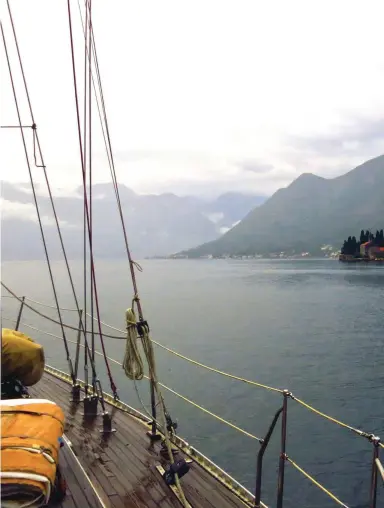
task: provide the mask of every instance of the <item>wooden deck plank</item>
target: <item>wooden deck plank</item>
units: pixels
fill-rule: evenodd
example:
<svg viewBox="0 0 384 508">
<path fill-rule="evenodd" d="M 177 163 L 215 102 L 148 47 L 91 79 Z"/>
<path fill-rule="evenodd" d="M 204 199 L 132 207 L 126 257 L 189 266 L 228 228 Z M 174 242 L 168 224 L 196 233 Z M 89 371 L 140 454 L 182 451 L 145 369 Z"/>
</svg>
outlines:
<svg viewBox="0 0 384 508">
<path fill-rule="evenodd" d="M 46 372 L 40 383 L 30 389 L 31 396 L 52 400 L 61 406 L 66 415 L 65 434 L 71 442 L 73 449 L 94 486 L 108 508 L 181 508 L 181 504 L 156 469 L 156 464 L 160 464 L 166 469 L 167 463 L 159 453 L 161 445 L 157 442 L 152 445 L 146 435 L 147 425 L 128 413 L 107 405 L 108 412 L 112 414 L 113 425 L 118 431 L 104 439 L 100 431 L 102 424 L 102 417 L 98 417 L 91 423 L 83 420 L 83 403 L 75 405 L 70 403 L 70 385 Z M 194 461 L 188 474 L 183 477 L 181 482 L 186 498 L 193 508 L 244 508 L 245 504 L 240 499 Z M 60 463 L 68 484 L 68 496 L 57 508 L 98 508 L 100 504 L 90 486 L 85 480 L 80 467 L 75 464 L 64 447 L 63 457 Z"/>
<path fill-rule="evenodd" d="M 58 506 L 65 508 L 78 508 L 89 507 L 102 508 L 102 505 L 96 495 L 91 485 L 87 480 L 73 453 L 66 444 L 64 447 L 60 449 L 60 455 L 59 459 L 60 469 L 67 483 L 67 493 L 64 499 Z"/>
</svg>

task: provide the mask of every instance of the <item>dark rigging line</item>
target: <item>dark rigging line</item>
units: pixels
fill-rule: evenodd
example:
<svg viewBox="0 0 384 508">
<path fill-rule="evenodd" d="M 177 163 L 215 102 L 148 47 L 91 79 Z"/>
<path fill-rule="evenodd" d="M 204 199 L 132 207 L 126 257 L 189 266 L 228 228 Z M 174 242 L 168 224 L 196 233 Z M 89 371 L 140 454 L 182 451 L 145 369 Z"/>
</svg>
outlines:
<svg viewBox="0 0 384 508">
<path fill-rule="evenodd" d="M 59 236 L 62 250 L 71 286 L 72 291 L 76 305 L 76 308 L 80 318 L 80 327 L 84 335 L 84 342 L 89 356 L 91 359 L 91 354 L 89 350 L 89 346 L 86 333 L 83 323 L 78 301 L 70 268 L 63 240 L 54 202 L 46 169 L 44 162 L 41 148 L 37 131 L 35 127 L 36 140 L 43 169 L 46 183 L 49 194 L 50 200 L 54 215 L 57 229 Z M 10 7 L 9 0 L 7 0 L 8 10 L 10 18 L 20 65 L 25 89 L 32 121 L 34 126 L 36 127 L 30 98 L 22 61 L 12 14 Z M 100 381 L 98 381 L 101 397 L 102 404 L 104 408 L 103 392 Z M 94 362 L 91 362 L 92 371 L 94 376 L 97 376 Z M 77 377 L 77 372 L 75 372 L 75 380 Z M 86 322 L 86 314 L 85 316 L 85 324 Z"/>
<path fill-rule="evenodd" d="M 136 302 L 137 309 L 140 322 L 147 324 L 144 319 L 140 298 L 138 292 L 138 288 L 135 273 L 135 267 L 139 266 L 133 261 L 129 247 L 127 235 L 118 186 L 111 141 L 106 110 L 100 72 L 98 61 L 96 46 L 93 28 L 92 24 L 90 24 L 90 30 L 93 41 L 92 49 L 93 47 L 96 72 L 98 82 L 101 101 L 104 117 L 106 133 L 107 136 L 111 162 L 110 167 L 111 175 L 114 186 L 115 194 L 122 226 L 127 257 L 128 259 L 132 282 L 134 290 L 134 297 L 133 302 Z M 155 378 L 154 369 L 150 368 L 150 385 L 151 401 L 152 407 L 155 407 L 156 400 L 155 389 L 156 383 Z"/>
<path fill-rule="evenodd" d="M 95 81 L 94 83 L 93 73 L 91 73 L 95 94 L 96 101 L 106 150 L 116 197 L 124 235 L 125 245 L 130 265 L 132 279 L 135 295 L 139 294 L 138 292 L 134 270 L 135 263 L 130 254 L 124 220 L 118 188 L 117 180 L 109 131 L 105 103 L 103 93 L 100 73 L 97 55 L 93 24 L 91 24 L 91 31 L 93 39 L 92 49 L 94 58 L 97 78 L 101 102 L 104 115 L 105 129 L 104 127 L 99 104 L 96 92 Z M 84 35 L 85 37 L 85 29 L 79 0 L 77 0 Z M 137 301 L 138 310 L 140 319 L 143 319 L 140 301 Z"/>
<path fill-rule="evenodd" d="M 97 95 L 96 87 L 93 73 L 91 70 L 92 83 L 95 95 L 95 97 L 100 123 L 101 128 L 107 155 L 109 165 L 111 164 L 110 157 L 107 140 L 102 117 L 99 102 Z M 81 10 L 80 1 L 81 0 L 77 0 L 81 22 L 84 37 L 85 37 L 85 33 L 84 22 Z M 87 47 L 87 51 L 88 53 L 88 49 Z"/>
<path fill-rule="evenodd" d="M 92 192 L 92 78 L 92 49 L 87 52 L 87 47 L 84 52 L 86 56 L 88 52 L 88 82 L 89 89 L 88 93 L 89 105 L 88 109 L 89 111 L 89 199 L 90 221 L 90 251 L 93 252 L 93 227 Z M 91 337 L 92 341 L 92 353 L 93 361 L 95 361 L 95 348 L 94 325 L 94 287 L 93 280 L 91 277 L 91 329 L 92 333 Z M 86 7 L 89 6 L 89 45 L 91 49 L 92 47 L 91 29 L 92 23 L 92 0 L 86 0 Z M 94 384 L 94 378 L 91 383 Z"/>
<path fill-rule="evenodd" d="M 54 202 L 48 177 L 45 165 L 34 118 L 33 111 L 28 88 L 23 65 L 17 37 L 12 14 L 10 7 L 9 0 L 7 0 L 8 10 L 12 27 L 16 47 L 25 90 L 28 102 L 31 117 L 33 125 L 32 126 L 34 133 L 34 142 L 36 140 L 40 157 L 51 204 L 53 211 L 57 229 L 64 257 L 69 278 L 78 314 L 80 314 L 80 309 L 69 264 L 63 240 Z M 35 158 L 35 165 L 36 163 L 36 156 Z"/>
<path fill-rule="evenodd" d="M 86 5 L 86 31 L 84 49 L 84 102 L 84 106 L 83 149 L 83 156 L 85 172 L 86 172 L 87 159 L 87 155 L 86 151 L 87 147 L 87 100 L 87 45 L 88 23 L 88 10 Z M 87 306 L 87 234 L 86 209 L 85 207 L 86 192 L 84 193 L 83 214 L 83 261 L 84 295 L 85 309 Z M 86 397 L 88 394 L 88 362 L 87 355 L 85 355 L 84 362 L 84 372 L 86 380 Z M 91 338 L 91 353 L 93 359 L 93 352 L 92 335 Z M 86 320 L 87 322 L 87 312 L 85 312 Z M 91 301 L 92 299 L 92 291 L 91 293 Z M 92 281 L 92 276 L 89 280 Z"/>
<path fill-rule="evenodd" d="M 134 292 L 140 321 L 143 321 L 143 314 L 141 304 L 138 295 L 138 288 L 134 269 L 135 265 L 131 255 L 128 243 L 128 239 L 122 208 L 118 186 L 115 166 L 114 161 L 111 141 L 104 97 L 98 60 L 95 39 L 93 25 L 90 26 L 93 43 L 93 49 L 96 72 L 99 88 L 102 107 L 104 115 L 104 120 L 110 155 L 111 164 L 110 165 L 111 175 L 114 187 L 123 232 L 126 251 L 129 264 Z"/>
<path fill-rule="evenodd" d="M 78 98 L 76 72 L 73 39 L 71 13 L 70 0 L 67 0 L 69 28 L 70 32 L 70 40 L 72 63 L 76 110 L 78 129 L 79 144 L 83 179 L 83 187 L 85 200 L 85 204 L 89 241 L 91 241 L 90 234 L 90 222 L 88 204 L 86 197 L 86 177 L 83 156 L 80 121 Z M 93 278 L 95 303 L 100 339 L 111 388 L 116 399 L 117 396 L 117 388 L 114 382 L 107 357 L 104 343 L 102 335 L 101 321 L 96 282 L 93 253 L 90 248 L 91 272 L 91 277 Z"/>
<path fill-rule="evenodd" d="M 72 361 L 70 357 L 69 349 L 67 340 L 62 320 L 58 299 L 54 280 L 46 243 L 45 237 L 35 190 L 31 168 L 28 155 L 24 133 L 22 126 L 21 117 L 12 72 L 2 23 L 0 23 L 3 41 L 8 67 L 13 93 L 22 139 L 31 185 L 36 210 L 46 259 L 57 309 L 61 328 L 71 377 L 74 384 L 75 384 L 76 378 L 73 367 Z M 7 0 L 8 6 L 9 8 L 9 3 Z M 30 104 L 29 97 L 28 99 Z"/>
</svg>

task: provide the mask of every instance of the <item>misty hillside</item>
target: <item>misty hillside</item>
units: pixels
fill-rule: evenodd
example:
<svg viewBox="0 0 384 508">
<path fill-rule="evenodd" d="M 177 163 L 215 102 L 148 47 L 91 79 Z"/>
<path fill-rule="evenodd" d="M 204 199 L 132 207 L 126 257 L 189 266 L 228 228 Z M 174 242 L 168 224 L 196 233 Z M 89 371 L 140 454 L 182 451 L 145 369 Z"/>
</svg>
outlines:
<svg viewBox="0 0 384 508">
<path fill-rule="evenodd" d="M 384 156 L 379 156 L 359 166 L 346 174 L 333 179 L 325 179 L 309 173 L 302 174 L 286 188 L 279 190 L 261 206 L 253 210 L 236 226 L 216 241 L 210 242 L 190 250 L 186 254 L 191 257 L 196 257 L 210 254 L 215 255 L 234 254 L 232 255 L 265 254 L 276 252 L 298 252 L 307 251 L 313 253 L 318 253 L 322 244 L 330 244 L 339 248 L 344 238 L 364 228 L 379 229 L 383 227 L 384 215 Z"/>
<path fill-rule="evenodd" d="M 157 195 L 140 195 L 121 184 L 119 189 L 130 246 L 136 258 L 158 255 L 167 255 L 219 237 L 240 220 L 252 209 L 264 201 L 263 196 L 234 193 L 223 194 L 213 201 L 205 201 L 192 196 L 180 197 L 170 193 Z M 42 243 L 32 196 L 27 184 L 18 185 L 2 182 L 2 211 L 1 234 L 2 258 L 6 260 L 19 259 L 43 259 Z M 93 221 L 94 249 L 96 257 L 111 258 L 123 256 L 125 252 L 121 225 L 112 184 L 98 184 L 93 187 Z M 83 250 L 83 212 L 82 189 L 78 189 L 76 195 L 69 197 L 56 197 L 55 202 L 63 236 L 69 257 L 74 258 L 81 257 Z M 40 195 L 38 200 L 51 256 L 56 259 L 61 253 L 49 198 Z"/>
</svg>

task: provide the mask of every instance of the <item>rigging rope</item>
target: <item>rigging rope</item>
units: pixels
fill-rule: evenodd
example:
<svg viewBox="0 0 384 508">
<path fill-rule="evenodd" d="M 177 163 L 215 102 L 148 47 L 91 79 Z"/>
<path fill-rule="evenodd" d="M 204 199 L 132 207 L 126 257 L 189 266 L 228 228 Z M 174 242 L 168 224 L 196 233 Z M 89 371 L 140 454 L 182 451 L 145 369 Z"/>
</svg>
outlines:
<svg viewBox="0 0 384 508">
<path fill-rule="evenodd" d="M 36 304 L 47 308 L 56 309 L 56 307 L 51 305 L 45 304 L 27 297 L 24 297 L 25 299 L 26 300 Z M 65 311 L 73 312 L 78 311 L 78 309 L 70 308 L 60 307 L 60 310 Z M 12 296 L 6 295 L 2 295 L 2 298 L 15 298 Z"/>
<path fill-rule="evenodd" d="M 44 314 L 25 302 L 24 302 L 24 306 L 28 308 L 38 315 L 49 321 L 58 325 L 60 325 L 60 322 L 51 317 Z M 0 281 L 1 285 L 16 299 L 22 304 L 23 300 L 14 293 L 4 282 Z M 79 331 L 79 328 L 65 323 L 63 323 L 63 327 L 76 331 Z M 106 337 L 117 339 L 122 339 L 125 337 L 120 337 L 104 334 L 105 338 Z M 87 335 L 88 334 L 92 333 L 90 331 L 86 331 Z M 99 335 L 99 333 L 95 332 L 96 335 Z"/>
<path fill-rule="evenodd" d="M 79 306 L 71 272 L 68 261 L 64 243 L 62 237 L 61 230 L 55 207 L 50 185 L 41 147 L 31 101 L 23 65 L 16 32 L 9 1 L 7 0 L 7 5 L 16 47 L 26 95 L 32 122 L 34 149 L 35 165 L 42 168 L 44 175 L 56 225 L 67 270 L 76 306 L 76 309 L 79 314 Z M 37 165 L 35 151 L 35 141 L 36 141 L 41 162 L 40 166 Z"/>
<path fill-rule="evenodd" d="M 160 386 L 161 386 L 171 393 L 204 412 L 241 433 L 245 435 L 262 443 L 263 439 L 256 436 L 248 432 L 225 419 L 208 410 L 202 406 L 198 404 L 184 396 L 167 386 L 159 382 Z M 143 376 L 146 377 L 148 376 Z"/>
<path fill-rule="evenodd" d="M 133 260 L 130 252 L 122 207 L 120 197 L 116 172 L 108 123 L 106 108 L 103 91 L 99 65 L 98 60 L 93 26 L 90 22 L 90 37 L 92 41 L 89 58 L 91 58 L 91 52 L 93 55 L 96 72 L 96 76 L 99 89 L 100 100 L 104 118 L 104 127 L 102 120 L 98 100 L 97 103 L 107 155 L 112 180 L 120 218 L 122 227 L 125 247 L 130 269 L 132 282 L 135 295 L 138 294 L 138 290 L 134 268 L 136 267 L 140 272 L 142 270 L 139 264 Z M 143 314 L 141 304 L 139 298 L 137 297 L 136 301 L 140 320 L 143 320 Z M 80 5 L 78 0 L 79 9 L 84 33 L 83 18 L 82 20 Z M 95 91 L 96 100 L 97 99 L 96 90 Z M 93 83 L 93 74 L 91 74 Z"/>
<path fill-rule="evenodd" d="M 36 194 L 35 187 L 24 134 L 15 86 L 6 42 L 2 22 L 1 25 L 1 30 L 11 83 L 18 120 L 29 174 L 33 197 L 43 244 L 44 250 L 52 287 L 60 324 L 63 336 L 65 349 L 70 373 L 73 382 L 75 385 L 76 378 L 71 358 L 69 352 L 68 346 L 60 310 L 52 269 L 48 252 L 46 241 Z M 18 47 L 17 40 L 10 8 L 9 1 L 7 0 L 8 9 L 13 29 L 17 49 L 20 61 L 21 59 Z M 28 92 L 27 92 L 28 100 L 30 104 Z"/>
<path fill-rule="evenodd" d="M 89 43 L 91 51 L 87 51 L 87 42 L 85 39 L 85 49 L 84 56 L 86 62 L 88 54 L 88 102 L 89 124 L 89 215 L 90 227 L 89 231 L 90 257 L 90 263 L 93 264 L 93 217 L 92 194 L 92 90 L 91 86 L 92 66 L 92 61 L 91 56 L 92 50 L 92 39 L 91 35 L 92 21 L 92 0 L 86 0 L 85 4 L 86 10 L 88 6 L 89 14 Z M 92 333 L 91 337 L 92 343 L 92 357 L 94 361 L 95 355 L 94 314 L 94 293 L 95 277 L 91 277 L 90 284 L 91 322 L 91 329 Z M 95 384 L 95 380 L 93 376 L 92 381 L 93 386 Z M 100 316 L 98 313 L 98 320 L 100 325 Z M 95 290 L 95 300 L 97 298 Z M 85 88 L 87 83 L 85 79 Z M 85 140 L 84 147 L 86 142 Z"/>
<path fill-rule="evenodd" d="M 346 505 L 341 501 L 332 493 L 305 471 L 302 468 L 286 455 L 285 454 L 285 459 L 307 478 L 331 498 L 338 504 L 344 508 L 348 508 L 348 506 Z"/>
<path fill-rule="evenodd" d="M 82 329 L 86 346 L 85 359 L 87 359 L 87 354 L 90 355 L 88 343 L 86 335 L 86 323 L 84 327 L 76 293 L 68 260 L 55 207 L 52 194 L 47 172 L 43 157 L 42 151 L 35 122 L 30 98 L 28 88 L 18 44 L 13 18 L 10 7 L 9 0 L 7 0 L 8 10 L 11 22 L 22 75 L 32 121 L 34 154 L 35 165 L 43 169 L 46 184 L 53 212 L 63 254 L 77 311 L 80 318 L 80 328 Z M 94 363 L 91 359 L 92 373 L 100 392 L 100 398 L 103 409 L 105 408 L 102 387 L 97 375 Z M 41 166 L 37 164 L 35 147 L 37 142 L 37 145 L 41 162 Z M 75 384 L 77 376 L 77 369 L 72 374 L 73 384 Z M 62 322 L 58 302 L 56 301 L 60 322 Z M 31 178 L 31 184 L 33 188 L 33 182 Z"/>
<path fill-rule="evenodd" d="M 90 251 L 91 277 L 93 280 L 93 290 L 94 296 L 100 341 L 104 356 L 104 358 L 111 389 L 115 398 L 118 398 L 117 392 L 117 388 L 112 375 L 108 361 L 104 343 L 100 320 L 100 312 L 96 279 L 92 246 L 92 241 L 90 219 L 86 187 L 86 175 L 82 141 L 77 86 L 77 82 L 75 60 L 73 38 L 71 13 L 70 0 L 67 0 L 68 15 L 72 64 L 74 88 L 76 108 L 76 117 L 77 121 L 80 155 L 83 183 L 84 207 L 86 215 L 87 228 Z"/>
<path fill-rule="evenodd" d="M 270 387 L 266 385 L 230 374 L 208 366 L 180 354 L 152 339 L 150 339 L 152 343 L 162 348 L 179 357 L 208 370 L 215 372 L 227 377 L 244 382 L 244 383 L 264 388 L 268 388 L 274 391 L 280 391 L 279 389 Z M 369 438 L 372 434 L 358 429 L 342 422 L 318 410 L 297 397 L 292 396 L 291 398 L 308 409 L 336 424 L 353 432 L 362 437 Z M 60 326 L 59 322 L 40 312 L 25 302 L 25 306 L 42 317 Z M 21 303 L 23 300 L 14 293 L 1 281 L 1 285 L 16 299 Z M 117 331 L 123 332 L 123 330 L 101 321 L 103 325 Z M 126 337 L 104 334 L 104 337 L 107 337 L 115 339 L 127 339 Z M 73 326 L 63 323 L 63 326 L 73 330 L 78 331 L 79 329 Z M 384 443 L 379 442 L 379 447 L 384 448 Z M 31 301 L 31 299 L 25 298 L 25 300 Z M 47 305 L 41 304 L 47 307 L 52 307 Z M 108 360 L 114 360 L 109 357 L 108 356 Z"/>
<path fill-rule="evenodd" d="M 83 293 L 85 316 L 85 330 L 87 326 L 87 306 L 88 302 L 87 279 L 87 231 L 86 210 L 84 205 L 83 208 Z M 86 54 L 87 48 L 87 34 L 85 38 L 84 74 L 84 106 L 83 147 L 83 153 L 84 167 L 86 172 L 86 166 L 87 160 L 86 156 L 87 140 L 87 100 L 86 102 L 87 90 L 86 84 L 87 80 L 87 58 Z M 84 379 L 86 388 L 85 391 L 85 396 L 88 397 L 88 369 L 87 358 L 85 355 L 84 360 Z M 94 350 L 93 337 L 91 333 L 91 355 L 94 360 L 93 348 Z M 88 9 L 86 9 L 86 31 L 88 26 Z M 93 324 L 93 312 L 92 314 L 92 326 Z M 92 292 L 91 294 L 91 300 L 93 297 Z M 85 192 L 84 196 L 86 196 Z M 90 277 L 91 281 L 92 277 Z"/>
<path fill-rule="evenodd" d="M 359 429 L 355 428 L 336 419 L 318 410 L 297 397 L 291 397 L 291 398 L 311 411 L 336 424 L 349 430 L 363 437 L 370 437 L 371 435 Z"/>
<path fill-rule="evenodd" d="M 45 164 L 39 138 L 34 116 L 26 78 L 18 43 L 15 27 L 9 1 L 7 0 L 8 11 L 11 22 L 17 52 L 29 109 L 32 122 L 33 136 L 35 165 L 43 169 L 44 176 L 55 221 L 56 227 L 59 237 L 61 248 L 65 262 L 67 273 L 69 278 L 70 284 L 76 307 L 76 310 L 80 318 L 80 327 L 84 335 L 84 340 L 87 346 L 87 352 L 89 355 L 89 349 L 86 334 L 86 315 L 85 318 L 85 325 L 82 321 L 82 316 L 80 312 L 80 308 L 69 264 L 66 251 L 63 240 L 60 226 L 56 210 Z M 41 165 L 37 165 L 35 149 L 36 143 L 38 148 Z M 98 381 L 100 387 L 102 404 L 104 408 L 103 396 L 100 382 Z M 92 365 L 92 371 L 94 376 L 97 377 L 95 367 L 96 366 Z M 74 372 L 74 377 L 77 378 L 77 368 Z M 61 322 L 61 318 L 58 305 L 57 308 Z"/>
<path fill-rule="evenodd" d="M 283 390 L 276 388 L 240 377 L 225 372 L 203 364 L 197 361 L 187 357 L 167 347 L 152 339 L 153 343 L 161 348 L 166 350 L 174 355 L 187 361 L 193 364 L 203 368 L 219 374 L 239 381 L 266 389 L 272 391 L 281 393 L 285 392 Z"/>
<path fill-rule="evenodd" d="M 89 26 L 91 45 L 89 52 L 94 54 L 95 65 L 101 100 L 111 161 L 111 174 L 123 230 L 125 243 L 131 274 L 131 275 L 140 321 L 145 324 L 139 298 L 134 270 L 134 264 L 129 250 L 127 237 L 115 171 L 107 118 L 98 62 L 92 23 Z M 99 310 L 96 283 L 92 250 L 92 244 L 89 213 L 86 192 L 85 164 L 81 154 L 83 178 L 84 196 L 84 204 L 86 209 L 88 230 L 90 246 L 91 268 L 91 277 L 93 278 L 95 302 L 96 306 L 99 328 L 99 334 L 107 369 L 111 384 L 115 397 L 117 396 L 110 370 L 105 350 L 101 327 Z M 150 364 L 152 345 L 149 338 L 146 341 L 142 338 L 143 345 L 147 358 L 150 371 L 151 381 L 159 399 L 162 410 L 162 416 L 164 420 L 164 427 L 166 430 L 165 408 L 163 399 L 157 384 L 157 380 L 155 370 L 154 363 Z M 81 131 L 80 126 L 77 95 L 76 76 L 74 57 L 72 29 L 70 0 L 68 0 L 68 15 L 70 30 L 70 36 L 74 84 L 75 92 L 78 127 L 80 150 L 82 155 L 81 144 Z M 187 507 L 187 502 L 183 493 L 177 473 L 175 476 L 175 482 L 180 494 L 183 505 Z M 165 436 L 171 463 L 173 463 L 173 456 L 170 447 L 170 443 L 166 431 Z M 149 350 L 145 349 L 147 344 Z"/>
</svg>

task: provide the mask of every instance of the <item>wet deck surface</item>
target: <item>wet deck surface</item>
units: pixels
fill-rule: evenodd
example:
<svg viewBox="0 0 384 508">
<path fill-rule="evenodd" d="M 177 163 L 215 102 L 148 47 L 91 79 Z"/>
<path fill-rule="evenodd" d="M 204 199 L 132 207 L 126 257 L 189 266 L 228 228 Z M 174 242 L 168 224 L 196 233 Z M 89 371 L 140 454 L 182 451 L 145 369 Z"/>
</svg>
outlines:
<svg viewBox="0 0 384 508">
<path fill-rule="evenodd" d="M 51 503 L 49 506 L 57 508 L 76 508 L 89 507 L 102 508 L 103 504 L 99 499 L 91 484 L 87 481 L 86 477 L 73 452 L 68 446 L 64 446 L 60 451 L 59 463 L 61 472 L 64 477 L 67 484 L 67 488 L 66 495 L 62 502 L 58 503 Z"/>
<path fill-rule="evenodd" d="M 107 407 L 113 418 L 113 425 L 118 431 L 104 440 L 99 431 L 103 422 L 100 416 L 90 424 L 83 421 L 83 404 L 74 405 L 70 401 L 70 385 L 46 373 L 41 381 L 29 391 L 32 397 L 44 398 L 54 401 L 61 406 L 66 415 L 65 434 L 72 444 L 72 449 L 62 448 L 60 463 L 68 486 L 67 495 L 64 501 L 56 506 L 64 508 L 83 508 L 105 506 L 109 508 L 180 508 L 182 505 L 164 481 L 155 466 L 160 464 L 167 468 L 166 463 L 159 453 L 160 445 L 157 441 L 153 446 L 146 434 L 149 427 L 133 416 L 111 406 Z M 239 498 L 197 464 L 193 463 L 189 472 L 181 480 L 185 497 L 193 508 L 230 508 L 246 506 Z M 71 450 L 76 454 L 102 502 L 97 497 Z"/>
</svg>

